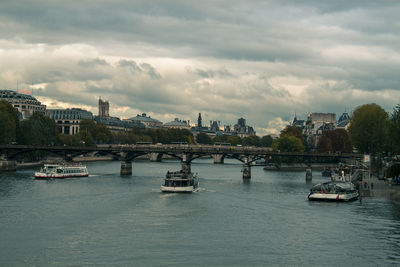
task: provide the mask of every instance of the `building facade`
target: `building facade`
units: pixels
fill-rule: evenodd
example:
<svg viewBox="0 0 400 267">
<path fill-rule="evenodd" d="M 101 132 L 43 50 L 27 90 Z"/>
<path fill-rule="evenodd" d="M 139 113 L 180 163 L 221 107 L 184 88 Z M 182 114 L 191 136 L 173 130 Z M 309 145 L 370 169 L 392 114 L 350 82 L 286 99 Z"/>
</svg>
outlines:
<svg viewBox="0 0 400 267">
<path fill-rule="evenodd" d="M 163 126 L 163 123 L 151 117 L 146 115 L 146 113 L 142 113 L 142 115 L 139 114 L 135 117 L 134 117 L 127 119 L 136 123 L 140 123 L 145 125 L 147 129 L 148 128 L 159 128 Z"/>
<path fill-rule="evenodd" d="M 46 106 L 41 104 L 41 102 L 31 95 L 19 93 L 11 90 L 0 90 L 0 100 L 5 100 L 7 101 L 18 111 L 20 119 L 26 119 L 30 117 L 34 112 L 40 112 L 45 113 L 46 109 Z"/>
<path fill-rule="evenodd" d="M 163 124 L 163 128 L 172 129 L 185 129 L 190 130 L 190 125 L 188 121 L 184 120 L 183 121 L 178 119 L 179 118 L 175 118 L 174 121 L 173 121 Z"/>
<path fill-rule="evenodd" d="M 96 123 L 105 125 L 110 131 L 115 132 L 126 132 L 136 127 L 144 129 L 146 127 L 143 124 L 129 120 L 122 120 L 116 117 L 112 117 L 108 116 L 108 117 L 95 116 L 94 119 Z"/>
<path fill-rule="evenodd" d="M 79 133 L 79 125 L 82 119 L 86 119 L 93 120 L 93 114 L 90 112 L 82 109 L 76 108 L 70 109 L 50 109 L 46 111 L 46 115 L 51 118 L 55 120 L 60 133 L 71 135 L 75 135 Z"/>
<path fill-rule="evenodd" d="M 256 133 L 253 128 L 253 127 L 246 125 L 246 120 L 243 118 L 239 118 L 237 124 L 234 125 L 234 132 L 235 132 L 237 136 L 241 137 L 241 138 L 250 136 L 255 135 L 256 135 Z"/>
</svg>

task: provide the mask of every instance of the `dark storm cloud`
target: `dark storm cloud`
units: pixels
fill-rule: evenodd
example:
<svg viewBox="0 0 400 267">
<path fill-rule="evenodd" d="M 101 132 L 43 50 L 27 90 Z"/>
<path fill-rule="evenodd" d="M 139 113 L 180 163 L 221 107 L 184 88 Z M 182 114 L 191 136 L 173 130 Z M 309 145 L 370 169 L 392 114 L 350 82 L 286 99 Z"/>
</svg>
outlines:
<svg viewBox="0 0 400 267">
<path fill-rule="evenodd" d="M 61 101 L 95 106 L 95 96 L 104 95 L 116 106 L 128 106 L 135 110 L 151 111 L 162 116 L 196 116 L 196 112 L 203 110 L 210 116 L 220 116 L 222 120 L 232 120 L 236 116 L 246 116 L 261 128 L 267 128 L 265 120 L 273 120 L 279 125 L 296 111 L 301 114 L 310 111 L 340 112 L 366 102 L 377 102 L 389 111 L 399 98 L 400 47 L 399 24 L 400 2 L 387 0 L 382 1 L 348 0 L 327 1 L 313 0 L 227 1 L 147 1 L 143 0 L 89 1 L 3 0 L 0 7 L 0 83 L 3 87 L 15 84 L 15 80 L 23 80 L 30 84 L 44 84 L 43 90 L 36 93 Z"/>
</svg>

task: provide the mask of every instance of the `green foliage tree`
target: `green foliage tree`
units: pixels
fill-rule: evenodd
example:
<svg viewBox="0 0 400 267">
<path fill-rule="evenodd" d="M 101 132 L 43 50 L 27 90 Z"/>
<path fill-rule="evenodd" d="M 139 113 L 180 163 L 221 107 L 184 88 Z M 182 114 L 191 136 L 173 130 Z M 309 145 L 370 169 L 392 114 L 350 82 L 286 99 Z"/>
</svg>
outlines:
<svg viewBox="0 0 400 267">
<path fill-rule="evenodd" d="M 302 130 L 299 128 L 295 126 L 287 126 L 281 131 L 280 136 L 281 137 L 287 135 L 293 136 L 297 137 L 301 142 L 303 138 Z"/>
<path fill-rule="evenodd" d="M 112 135 L 111 132 L 105 125 L 101 124 L 96 124 L 94 136 L 92 132 L 92 134 L 96 143 L 99 144 L 105 144 L 110 143 L 112 139 Z"/>
<path fill-rule="evenodd" d="M 214 143 L 227 143 L 227 140 L 228 136 L 226 135 L 223 135 L 219 136 L 215 136 L 213 140 Z"/>
<path fill-rule="evenodd" d="M 196 137 L 196 142 L 199 144 L 213 144 L 213 139 L 212 141 L 211 137 L 204 133 L 199 133 Z"/>
<path fill-rule="evenodd" d="M 242 139 L 238 136 L 229 136 L 226 141 L 226 142 L 231 144 L 232 145 L 236 146 L 237 145 L 242 145 Z"/>
<path fill-rule="evenodd" d="M 260 146 L 261 142 L 261 141 L 260 137 L 259 137 L 255 135 L 251 135 L 251 136 L 246 137 L 242 139 L 242 141 L 243 145 L 248 146 Z"/>
<path fill-rule="evenodd" d="M 397 105 L 394 109 L 391 115 L 390 114 L 389 127 L 390 131 L 389 132 L 389 150 L 396 153 L 400 153 L 400 105 Z"/>
<path fill-rule="evenodd" d="M 273 138 L 269 135 L 266 135 L 262 137 L 260 141 L 261 146 L 264 147 L 271 147 L 271 146 L 273 142 Z"/>
<path fill-rule="evenodd" d="M 384 148 L 387 143 L 388 129 L 388 115 L 386 111 L 382 109 L 379 105 L 375 104 L 367 104 L 359 107 L 354 111 L 349 129 L 350 137 L 352 142 L 359 152 L 366 153 L 375 153 L 382 152 Z"/>
<path fill-rule="evenodd" d="M 8 101 L 1 100 L 0 103 L 0 144 L 8 144 L 16 141 L 19 128 L 19 123 L 18 116 L 17 112 L 13 107 Z"/>
<path fill-rule="evenodd" d="M 111 132 L 105 125 L 101 124 L 97 124 L 92 120 L 87 119 L 83 119 L 80 123 L 80 127 L 78 136 L 80 137 L 82 141 L 84 141 L 86 145 L 92 145 L 96 143 L 99 144 L 103 144 L 110 143 L 112 140 L 113 136 Z"/>
<path fill-rule="evenodd" d="M 79 138 L 79 143 L 85 146 L 95 146 L 95 141 L 92 135 L 89 131 L 85 129 L 85 130 L 80 129 L 79 133 L 77 135 L 78 140 Z"/>
<path fill-rule="evenodd" d="M 41 112 L 34 112 L 32 116 L 29 117 L 29 119 L 22 121 L 20 125 L 21 130 L 18 142 L 22 144 L 33 145 L 53 145 L 56 143 L 58 134 L 58 129 L 54 120 L 47 117 Z"/>
<path fill-rule="evenodd" d="M 57 143 L 60 145 L 64 145 L 64 144 L 68 146 L 79 146 L 80 144 L 80 138 L 77 136 L 65 134 L 59 134 L 57 138 Z"/>
<path fill-rule="evenodd" d="M 283 136 L 277 139 L 273 142 L 272 146 L 275 151 L 286 152 L 302 152 L 304 151 L 304 147 L 300 139 L 294 136 L 290 135 L 283 135 Z"/>
</svg>

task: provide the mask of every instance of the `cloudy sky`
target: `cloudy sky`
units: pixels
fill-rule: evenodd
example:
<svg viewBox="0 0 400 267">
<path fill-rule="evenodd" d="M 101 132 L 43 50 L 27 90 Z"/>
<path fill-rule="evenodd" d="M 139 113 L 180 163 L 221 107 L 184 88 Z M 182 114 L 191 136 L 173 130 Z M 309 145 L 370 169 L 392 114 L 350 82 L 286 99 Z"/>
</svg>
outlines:
<svg viewBox="0 0 400 267">
<path fill-rule="evenodd" d="M 34 96 L 51 108 L 82 107 L 96 114 L 98 97 L 109 100 L 111 115 L 126 118 L 144 112 L 164 122 L 170 121 L 177 117 L 195 122 L 200 111 L 204 122 L 219 120 L 223 124 L 234 124 L 240 116 L 246 118 L 248 124 L 254 126 L 259 135 L 278 132 L 296 114 L 304 118 L 308 112 L 334 112 L 338 116 L 345 111 L 351 112 L 358 105 L 375 102 L 390 112 L 400 101 L 400 1 L 338 0 L 280 0 L 248 1 L 224 0 L 219 1 L 157 0 L 82 0 L 78 1 L 28 0 L 2 0 L 0 6 L 0 89 L 9 89 L 33 89 Z"/>
</svg>

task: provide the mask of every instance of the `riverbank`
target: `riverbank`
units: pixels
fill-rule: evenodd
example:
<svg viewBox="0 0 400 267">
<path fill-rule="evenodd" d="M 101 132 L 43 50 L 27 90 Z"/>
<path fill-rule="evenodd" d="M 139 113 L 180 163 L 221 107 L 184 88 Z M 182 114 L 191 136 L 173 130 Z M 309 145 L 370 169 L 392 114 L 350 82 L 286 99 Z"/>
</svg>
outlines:
<svg viewBox="0 0 400 267">
<path fill-rule="evenodd" d="M 369 198 L 367 197 L 378 198 L 387 198 L 392 200 L 398 203 L 400 203 L 400 185 L 393 185 L 389 183 L 385 180 L 379 180 L 377 177 L 373 176 L 369 179 L 365 179 L 363 182 L 362 188 L 361 192 L 364 197 Z M 368 189 L 365 188 L 364 183 L 365 181 Z M 371 190 L 369 189 L 372 188 Z"/>
</svg>

